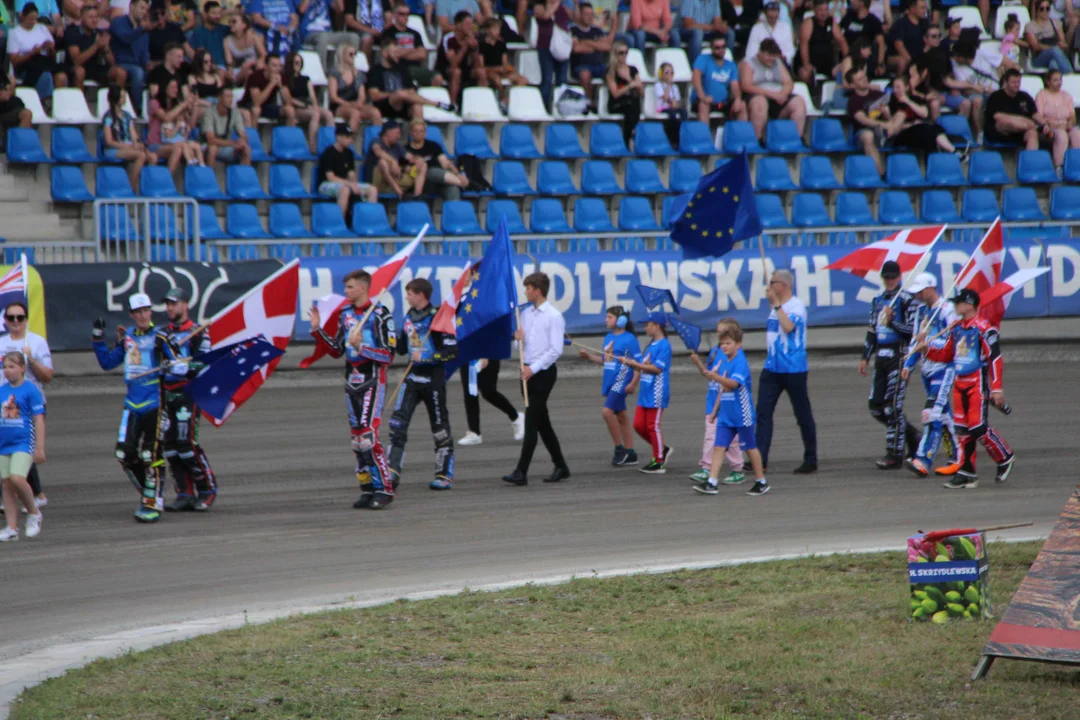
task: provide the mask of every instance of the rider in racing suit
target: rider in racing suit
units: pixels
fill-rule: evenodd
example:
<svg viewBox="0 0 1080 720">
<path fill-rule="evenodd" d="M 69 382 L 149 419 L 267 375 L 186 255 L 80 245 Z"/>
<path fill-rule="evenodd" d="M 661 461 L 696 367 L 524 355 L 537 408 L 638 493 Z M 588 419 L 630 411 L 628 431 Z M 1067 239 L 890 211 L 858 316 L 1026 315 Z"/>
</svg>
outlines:
<svg viewBox="0 0 1080 720">
<path fill-rule="evenodd" d="M 95 319 L 92 334 L 94 351 L 100 367 L 107 372 L 123 364 L 127 390 L 115 450 L 115 456 L 142 499 L 134 515 L 137 521 L 149 523 L 157 521 L 163 508 L 162 460 L 157 435 L 160 383 L 160 375 L 156 371 L 145 374 L 158 366 L 159 362 L 155 347 L 156 332 L 151 321 L 151 300 L 146 294 L 138 293 L 129 297 L 130 314 L 136 326 L 132 328 L 116 327 L 117 344 L 110 349 L 104 339 L 106 324 L 102 318 Z"/>
<path fill-rule="evenodd" d="M 410 421 L 418 403 L 423 402 L 427 407 L 435 448 L 435 476 L 429 487 L 433 490 L 449 490 L 452 486 L 454 467 L 454 446 L 451 434 L 449 414 L 446 404 L 446 380 L 444 364 L 456 356 L 457 349 L 456 336 L 431 329 L 438 309 L 430 304 L 432 285 L 427 279 L 417 278 L 406 285 L 406 295 L 410 308 L 398 339 L 396 350 L 398 354 L 410 354 L 412 368 L 404 380 L 390 419 L 390 441 L 389 466 L 395 488 L 400 475 Z"/>
<path fill-rule="evenodd" d="M 950 468 L 957 463 L 959 447 L 955 434 L 953 418 L 949 407 L 955 376 L 955 372 L 950 364 L 923 359 L 921 370 L 926 399 L 922 414 L 923 434 L 915 456 L 906 460 L 906 466 L 919 477 L 926 477 L 933 466 L 933 459 L 943 441 L 950 460 L 950 465 L 942 469 L 944 474 L 954 474 L 958 468 Z M 923 272 L 916 279 L 909 289 L 922 304 L 916 308 L 914 327 L 931 336 L 937 336 L 958 319 L 952 303 L 944 300 L 937 294 L 937 280 L 932 274 Z M 921 357 L 920 353 L 914 351 L 915 343 L 913 339 L 911 350 L 906 358 L 901 376 L 906 381 Z M 946 341 L 942 336 L 930 344 L 936 348 L 942 347 Z"/>
<path fill-rule="evenodd" d="M 318 341 L 326 344 L 332 357 L 345 357 L 345 392 L 352 439 L 352 447 L 356 460 L 356 473 L 362 493 L 353 508 L 383 509 L 394 500 L 394 487 L 379 438 L 379 429 L 386 384 L 386 369 L 392 361 L 397 340 L 392 315 L 383 305 L 377 303 L 373 308 L 369 293 L 371 277 L 366 271 L 356 270 L 345 276 L 345 294 L 350 304 L 340 310 L 337 332 L 332 338 L 322 328 L 318 311 L 313 307 L 310 313 L 312 331 Z"/>
</svg>

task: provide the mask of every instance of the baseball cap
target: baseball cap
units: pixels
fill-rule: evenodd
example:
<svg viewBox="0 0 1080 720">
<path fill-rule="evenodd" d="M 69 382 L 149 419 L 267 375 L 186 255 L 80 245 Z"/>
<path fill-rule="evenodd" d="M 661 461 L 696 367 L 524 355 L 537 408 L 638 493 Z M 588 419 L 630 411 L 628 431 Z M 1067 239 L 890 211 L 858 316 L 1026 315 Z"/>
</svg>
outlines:
<svg viewBox="0 0 1080 720">
<path fill-rule="evenodd" d="M 949 16 L 946 21 L 946 28 L 956 23 L 961 22 L 961 18 L 957 16 Z"/>
<path fill-rule="evenodd" d="M 910 293 L 917 293 L 930 287 L 937 288 L 937 282 L 936 278 L 932 273 L 924 272 L 919 274 L 909 288 Z"/>
<path fill-rule="evenodd" d="M 649 322 L 655 323 L 661 326 L 666 326 L 667 319 L 666 314 L 662 311 L 657 310 L 648 313 L 644 319 L 638 322 L 642 324 Z"/>
<path fill-rule="evenodd" d="M 779 2 L 771 1 L 764 4 L 764 10 L 779 10 Z"/>
<path fill-rule="evenodd" d="M 880 273 L 881 277 L 886 278 L 895 278 L 901 276 L 901 270 L 899 264 L 895 261 L 890 260 L 885 262 L 882 266 Z"/>
<path fill-rule="evenodd" d="M 133 311 L 144 308 L 151 307 L 152 303 L 149 296 L 144 293 L 137 293 L 129 296 L 129 309 Z"/>
<path fill-rule="evenodd" d="M 979 306 L 981 298 L 978 292 L 970 288 L 965 288 L 958 291 L 951 301 L 954 303 L 967 303 L 976 308 Z"/>
<path fill-rule="evenodd" d="M 353 130 L 349 127 L 348 123 L 344 123 L 336 126 L 335 131 L 335 136 L 353 136 L 354 134 Z"/>
<path fill-rule="evenodd" d="M 184 289 L 177 287 L 173 287 L 164 295 L 164 301 L 169 302 L 169 301 L 176 302 L 190 302 L 190 294 Z"/>
</svg>

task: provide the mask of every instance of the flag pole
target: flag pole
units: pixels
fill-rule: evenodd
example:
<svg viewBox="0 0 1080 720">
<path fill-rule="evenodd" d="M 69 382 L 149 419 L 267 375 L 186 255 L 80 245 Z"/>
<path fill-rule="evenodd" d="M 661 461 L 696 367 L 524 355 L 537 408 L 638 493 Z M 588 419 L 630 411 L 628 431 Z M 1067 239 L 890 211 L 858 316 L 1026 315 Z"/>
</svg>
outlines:
<svg viewBox="0 0 1080 720">
<path fill-rule="evenodd" d="M 401 379 L 390 398 L 388 405 L 389 407 L 393 408 L 397 397 L 405 382 L 411 370 L 414 365 L 414 361 L 411 357 L 412 353 L 410 349 L 410 360 L 405 369 Z M 419 347 L 423 347 L 427 340 L 431 334 L 432 331 L 429 327 L 429 329 L 422 340 Z"/>
<path fill-rule="evenodd" d="M 523 372 L 525 366 L 523 353 L 524 349 L 524 338 L 519 343 L 519 369 Z M 529 401 L 527 381 L 523 380 L 522 383 L 522 388 L 525 407 L 529 408 Z M 518 329 L 521 329 L 520 308 L 515 304 L 515 317 Z"/>
<path fill-rule="evenodd" d="M 973 252 L 972 257 L 976 254 L 988 238 L 996 225 L 1000 223 L 1000 216 L 995 219 Z M 961 273 L 968 263 L 965 263 L 955 275 L 948 290 L 941 298 L 947 299 L 955 290 Z M 928 326 L 935 319 L 942 305 L 940 303 L 934 310 L 933 314 L 931 315 L 926 324 Z"/>
<path fill-rule="evenodd" d="M 922 256 L 916 265 L 908 274 L 907 278 L 902 282 L 899 290 L 890 302 L 889 307 L 893 307 L 900 296 L 913 282 L 915 278 L 924 271 L 930 260 L 930 252 L 944 233 L 947 228 L 947 224 L 941 226 L 938 234 L 925 250 Z"/>
</svg>

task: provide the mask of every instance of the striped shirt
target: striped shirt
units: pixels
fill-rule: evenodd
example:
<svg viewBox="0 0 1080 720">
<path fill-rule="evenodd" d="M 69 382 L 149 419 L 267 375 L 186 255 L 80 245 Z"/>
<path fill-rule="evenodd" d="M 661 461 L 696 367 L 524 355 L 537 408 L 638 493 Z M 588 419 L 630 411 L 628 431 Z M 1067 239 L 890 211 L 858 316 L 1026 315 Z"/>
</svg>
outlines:
<svg viewBox="0 0 1080 720">
<path fill-rule="evenodd" d="M 702 25 L 710 25 L 714 18 L 720 17 L 721 13 L 719 0 L 682 0 L 679 12 L 680 17 L 692 19 L 696 23 Z"/>
</svg>

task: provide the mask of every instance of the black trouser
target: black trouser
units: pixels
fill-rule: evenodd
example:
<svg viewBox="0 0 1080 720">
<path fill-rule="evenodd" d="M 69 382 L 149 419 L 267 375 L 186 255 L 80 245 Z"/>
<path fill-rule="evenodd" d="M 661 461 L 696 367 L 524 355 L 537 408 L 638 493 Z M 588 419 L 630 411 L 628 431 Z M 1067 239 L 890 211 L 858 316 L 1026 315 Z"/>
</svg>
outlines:
<svg viewBox="0 0 1080 720">
<path fill-rule="evenodd" d="M 886 450 L 888 454 L 897 457 L 905 457 L 905 443 L 912 453 L 916 451 L 920 440 L 918 432 L 906 420 L 903 410 L 907 382 L 901 378 L 904 351 L 901 346 L 878 349 L 873 369 L 869 407 L 872 416 L 886 427 Z M 883 351 L 889 354 L 882 356 Z"/>
<path fill-rule="evenodd" d="M 421 401 L 427 408 L 435 449 L 435 479 L 453 480 L 454 464 L 454 449 L 449 414 L 446 405 L 446 384 L 441 380 L 436 384 L 407 380 L 398 396 L 390 421 L 390 447 L 388 464 L 391 472 L 400 476 L 410 422 L 416 408 Z"/>
<path fill-rule="evenodd" d="M 479 396 L 469 394 L 469 369 L 467 364 L 463 366 L 460 371 L 464 394 L 464 400 L 468 430 L 476 434 L 481 434 L 480 415 L 480 397 L 504 413 L 512 423 L 518 419 L 518 412 L 512 403 L 498 391 L 497 387 L 500 364 L 500 360 L 488 360 L 486 366 L 478 372 L 477 381 Z"/>
<path fill-rule="evenodd" d="M 642 109 L 641 97 L 632 91 L 624 95 L 608 102 L 608 112 L 614 114 L 623 114 L 622 130 L 625 144 L 627 148 L 631 147 L 634 132 L 640 120 Z"/>
<path fill-rule="evenodd" d="M 807 373 L 778 373 L 763 369 L 760 375 L 757 414 L 756 443 L 761 454 L 763 467 L 767 467 L 773 431 L 773 414 L 781 393 L 787 391 L 799 426 L 804 448 L 803 462 L 807 464 L 817 465 L 816 427 L 808 394 Z"/>
<path fill-rule="evenodd" d="M 528 381 L 528 406 L 525 412 L 525 431 L 522 449 L 517 468 L 523 474 L 527 473 L 537 444 L 538 434 L 550 456 L 555 467 L 568 469 L 564 458 L 548 412 L 547 402 L 557 379 L 556 365 L 552 366 L 535 374 Z"/>
<path fill-rule="evenodd" d="M 215 478 L 205 453 L 198 442 L 198 425 L 199 411 L 190 398 L 181 392 L 162 391 L 162 409 L 159 414 L 158 439 L 162 448 L 162 453 L 172 472 L 178 496 L 194 496 L 196 489 L 202 497 L 215 495 L 217 490 Z"/>
<path fill-rule="evenodd" d="M 163 466 L 157 434 L 158 420 L 158 409 L 156 408 L 137 415 L 129 409 L 125 409 L 121 418 L 115 450 L 115 454 L 125 473 L 148 505 L 155 504 L 156 498 L 163 496 L 162 468 Z"/>
</svg>

